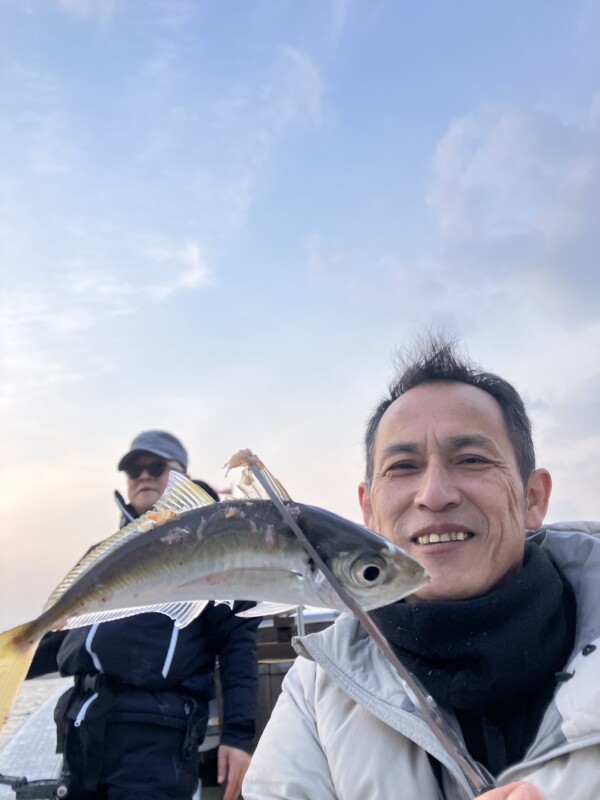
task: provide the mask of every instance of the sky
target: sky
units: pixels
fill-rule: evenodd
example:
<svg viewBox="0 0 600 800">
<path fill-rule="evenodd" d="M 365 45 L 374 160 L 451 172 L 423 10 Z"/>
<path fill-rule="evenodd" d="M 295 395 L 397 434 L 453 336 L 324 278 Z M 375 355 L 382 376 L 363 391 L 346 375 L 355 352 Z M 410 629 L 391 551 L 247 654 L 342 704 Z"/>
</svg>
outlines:
<svg viewBox="0 0 600 800">
<path fill-rule="evenodd" d="M 547 520 L 597 519 L 600 434 L 600 47 L 599 0 L 421 0 L 27 0 L 0 1 L 0 630 L 35 617 L 60 579 L 91 544 L 113 533 L 119 524 L 112 493 L 126 484 L 115 466 L 139 431 L 159 427 L 180 436 L 190 452 L 190 472 L 224 491 L 234 485 L 222 466 L 239 448 L 252 448 L 295 498 L 360 521 L 356 487 L 362 476 L 364 424 L 392 378 L 394 352 L 428 329 L 448 331 L 477 363 L 509 379 L 524 396 L 534 424 L 538 462 L 553 474 L 554 488 Z"/>
</svg>

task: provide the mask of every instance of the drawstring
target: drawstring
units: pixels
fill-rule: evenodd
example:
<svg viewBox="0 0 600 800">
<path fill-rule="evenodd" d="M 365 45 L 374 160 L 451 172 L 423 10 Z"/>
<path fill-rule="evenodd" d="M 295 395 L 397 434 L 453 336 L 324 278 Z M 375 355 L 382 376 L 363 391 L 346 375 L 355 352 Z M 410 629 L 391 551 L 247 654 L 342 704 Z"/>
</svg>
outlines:
<svg viewBox="0 0 600 800">
<path fill-rule="evenodd" d="M 99 696 L 96 691 L 91 697 L 87 699 L 80 709 L 74 722 L 74 727 L 80 727 L 80 726 L 84 719 L 88 708 Z"/>
<path fill-rule="evenodd" d="M 170 669 L 172 662 L 178 638 L 179 629 L 174 623 L 170 642 L 167 654 L 162 670 L 162 674 L 163 678 L 166 678 Z"/>
</svg>

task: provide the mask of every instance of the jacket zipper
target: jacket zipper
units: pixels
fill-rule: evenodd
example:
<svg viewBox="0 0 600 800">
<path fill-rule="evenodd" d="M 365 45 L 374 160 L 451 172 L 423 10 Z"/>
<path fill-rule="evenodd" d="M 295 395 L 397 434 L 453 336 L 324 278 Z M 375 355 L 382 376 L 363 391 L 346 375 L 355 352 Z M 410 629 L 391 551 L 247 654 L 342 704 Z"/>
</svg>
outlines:
<svg viewBox="0 0 600 800">
<path fill-rule="evenodd" d="M 496 779 L 498 784 L 514 772 L 518 772 L 522 770 L 541 765 L 558 757 L 572 753 L 592 746 L 600 745 L 600 736 L 596 736 L 588 739 L 583 742 L 568 744 L 562 747 L 557 748 L 542 756 L 532 760 L 523 761 L 518 764 L 513 765 L 499 774 Z"/>
<path fill-rule="evenodd" d="M 92 649 L 92 641 L 99 625 L 96 622 L 91 628 L 85 640 L 85 648 L 92 660 L 94 665 L 99 672 L 102 672 L 101 664 L 97 655 Z M 74 722 L 74 727 L 79 727 L 84 720 L 88 707 L 98 698 L 98 694 L 96 691 L 81 707 Z"/>
</svg>

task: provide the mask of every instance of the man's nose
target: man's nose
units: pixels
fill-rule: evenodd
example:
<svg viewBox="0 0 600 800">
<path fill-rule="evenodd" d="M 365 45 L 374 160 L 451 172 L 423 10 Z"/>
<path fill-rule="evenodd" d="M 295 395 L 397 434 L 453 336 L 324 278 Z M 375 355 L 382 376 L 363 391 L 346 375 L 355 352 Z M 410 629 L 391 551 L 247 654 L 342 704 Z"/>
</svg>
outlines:
<svg viewBox="0 0 600 800">
<path fill-rule="evenodd" d="M 418 507 L 436 511 L 441 511 L 448 507 L 457 505 L 460 501 L 460 492 L 446 466 L 436 462 L 429 462 L 421 475 L 414 501 Z"/>
</svg>

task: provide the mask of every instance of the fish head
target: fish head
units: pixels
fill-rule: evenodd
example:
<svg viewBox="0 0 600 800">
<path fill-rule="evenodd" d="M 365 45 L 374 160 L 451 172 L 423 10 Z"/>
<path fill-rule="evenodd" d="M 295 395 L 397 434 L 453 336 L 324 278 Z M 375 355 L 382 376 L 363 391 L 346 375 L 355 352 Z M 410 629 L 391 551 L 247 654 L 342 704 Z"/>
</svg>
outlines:
<svg viewBox="0 0 600 800">
<path fill-rule="evenodd" d="M 401 548 L 384 537 L 359 524 L 320 508 L 300 505 L 301 512 L 297 522 L 319 555 L 348 593 L 366 611 L 396 602 L 420 589 L 429 582 L 430 576 L 420 563 Z M 335 608 L 341 606 L 339 597 L 323 573 L 319 570 L 314 578 L 316 588 L 325 605 Z"/>
</svg>

